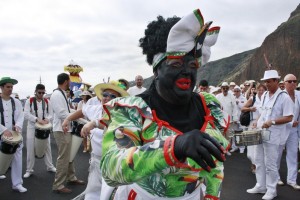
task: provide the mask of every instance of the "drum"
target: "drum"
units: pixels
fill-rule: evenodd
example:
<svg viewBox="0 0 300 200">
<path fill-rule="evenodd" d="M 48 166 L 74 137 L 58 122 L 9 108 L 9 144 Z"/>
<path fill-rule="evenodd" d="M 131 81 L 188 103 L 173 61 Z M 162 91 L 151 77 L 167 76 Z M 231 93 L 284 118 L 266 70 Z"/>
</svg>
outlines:
<svg viewBox="0 0 300 200">
<path fill-rule="evenodd" d="M 238 132 L 234 132 L 234 134 L 233 136 L 235 139 L 236 146 L 248 146 L 262 144 L 263 140 L 262 134 L 262 130 L 247 130 L 249 131 Z"/>
<path fill-rule="evenodd" d="M 16 151 L 23 139 L 22 135 L 20 133 L 13 131 L 12 130 L 13 137 L 12 139 L 2 136 L 1 140 L 0 151 L 0 174 L 5 174 L 7 170 L 10 165 L 13 158 L 13 155 Z"/>
<path fill-rule="evenodd" d="M 80 134 L 81 130 L 85 123 L 89 122 L 88 121 L 82 118 L 81 118 L 77 120 L 72 122 L 72 133 L 71 131 L 72 137 L 71 150 L 70 154 L 70 158 L 69 162 L 72 162 L 74 159 L 80 147 L 83 140 L 83 139 Z"/>
<path fill-rule="evenodd" d="M 47 145 L 49 136 L 52 131 L 52 124 L 50 123 L 42 125 L 43 124 L 36 123 L 35 126 L 35 149 L 35 157 L 38 158 L 43 158 L 45 154 L 45 152 Z"/>
</svg>

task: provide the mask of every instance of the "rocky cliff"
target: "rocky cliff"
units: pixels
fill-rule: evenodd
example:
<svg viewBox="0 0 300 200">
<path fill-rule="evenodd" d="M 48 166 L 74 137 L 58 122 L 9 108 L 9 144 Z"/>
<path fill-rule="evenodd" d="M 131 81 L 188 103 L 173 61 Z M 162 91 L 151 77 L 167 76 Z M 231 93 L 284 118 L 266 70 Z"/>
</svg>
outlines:
<svg viewBox="0 0 300 200">
<path fill-rule="evenodd" d="M 300 3 L 297 8 L 291 14 L 288 20 L 280 25 L 274 32 L 267 36 L 260 47 L 225 58 L 210 62 L 200 68 L 198 75 L 198 80 L 207 79 L 210 85 L 217 85 L 224 81 L 233 81 L 240 84 L 247 80 L 255 80 L 259 81 L 263 76 L 264 72 L 266 69 L 266 64 L 263 56 L 265 53 L 269 61 L 273 65 L 273 69 L 278 70 L 282 78 L 289 73 L 295 74 L 300 81 Z M 149 87 L 153 77 L 145 79 L 145 87 Z"/>
</svg>

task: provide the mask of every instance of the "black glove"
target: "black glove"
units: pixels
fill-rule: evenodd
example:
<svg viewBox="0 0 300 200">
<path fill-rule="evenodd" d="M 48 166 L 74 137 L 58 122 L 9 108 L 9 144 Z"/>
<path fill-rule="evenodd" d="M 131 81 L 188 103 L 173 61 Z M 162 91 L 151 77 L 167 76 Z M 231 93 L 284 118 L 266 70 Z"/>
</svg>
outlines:
<svg viewBox="0 0 300 200">
<path fill-rule="evenodd" d="M 174 151 L 175 155 L 179 160 L 183 161 L 188 157 L 192 159 L 200 165 L 204 169 L 207 171 L 210 171 L 210 167 L 214 168 L 216 166 L 212 157 L 210 156 L 212 155 L 221 162 L 225 161 L 224 150 L 220 143 L 216 140 L 207 134 L 195 129 L 177 137 L 174 144 Z"/>
</svg>

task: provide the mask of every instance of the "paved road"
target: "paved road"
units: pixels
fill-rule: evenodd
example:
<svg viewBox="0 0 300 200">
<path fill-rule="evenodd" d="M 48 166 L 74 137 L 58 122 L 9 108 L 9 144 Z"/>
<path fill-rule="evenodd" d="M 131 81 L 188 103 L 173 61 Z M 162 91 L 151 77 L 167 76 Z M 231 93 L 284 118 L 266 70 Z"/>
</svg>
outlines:
<svg viewBox="0 0 300 200">
<path fill-rule="evenodd" d="M 28 192 L 22 194 L 15 192 L 11 189 L 11 185 L 10 172 L 6 174 L 7 178 L 3 180 L 0 180 L 0 199 L 3 200 L 64 200 L 71 199 L 81 193 L 85 188 L 85 186 L 70 186 L 74 193 L 69 194 L 57 194 L 52 192 L 52 185 L 54 178 L 54 174 L 46 171 L 46 168 L 43 160 L 36 160 L 35 171 L 34 175 L 27 179 L 24 179 L 24 185 L 28 190 Z M 228 157 L 225 163 L 225 179 L 223 185 L 223 190 L 221 196 L 221 200 L 260 200 L 263 195 L 255 195 L 247 194 L 245 190 L 254 186 L 255 182 L 255 176 L 250 171 L 250 164 L 245 154 L 234 153 L 232 156 Z M 88 171 L 88 166 L 89 154 L 83 153 L 81 148 L 80 151 L 75 159 L 76 173 L 78 178 L 87 181 Z M 300 200 L 300 191 L 296 191 L 287 186 L 280 186 L 278 189 L 278 197 L 275 199 L 282 200 Z M 280 173 L 284 182 L 286 181 L 286 171 L 285 156 L 283 156 Z M 57 152 L 55 141 L 51 135 L 52 142 L 51 143 L 54 162 L 56 162 Z M 25 171 L 26 151 L 26 145 L 23 150 L 23 175 Z M 300 174 L 297 182 L 300 184 Z"/>
</svg>

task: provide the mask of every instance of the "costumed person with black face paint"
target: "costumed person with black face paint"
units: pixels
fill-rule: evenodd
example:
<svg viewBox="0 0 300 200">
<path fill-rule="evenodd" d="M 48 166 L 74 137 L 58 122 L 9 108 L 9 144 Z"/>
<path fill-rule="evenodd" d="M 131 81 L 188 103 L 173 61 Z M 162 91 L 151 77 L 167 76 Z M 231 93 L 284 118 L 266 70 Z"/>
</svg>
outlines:
<svg viewBox="0 0 300 200">
<path fill-rule="evenodd" d="M 204 178 L 207 187 L 205 199 L 219 199 L 223 175 L 223 168 L 224 154 L 228 148 L 228 142 L 218 129 L 226 126 L 219 104 L 215 97 L 207 93 L 202 95 L 192 92 L 196 82 L 197 68 L 207 62 L 210 52 L 209 47 L 215 44 L 220 27 L 209 28 L 210 23 L 205 24 L 199 9 L 181 19 L 177 17 L 165 19 L 159 15 L 156 21 L 151 22 L 145 31 L 145 36 L 140 39 L 140 45 L 147 56 L 148 63 L 153 66 L 155 78 L 149 90 L 135 97 L 116 98 L 104 105 L 105 113 L 100 123 L 107 127 L 103 140 L 103 148 L 101 164 L 102 175 L 109 186 L 119 186 L 113 199 L 141 199 L 145 200 L 156 199 L 202 199 L 200 185 Z M 120 142 L 121 137 L 126 140 Z"/>
</svg>

